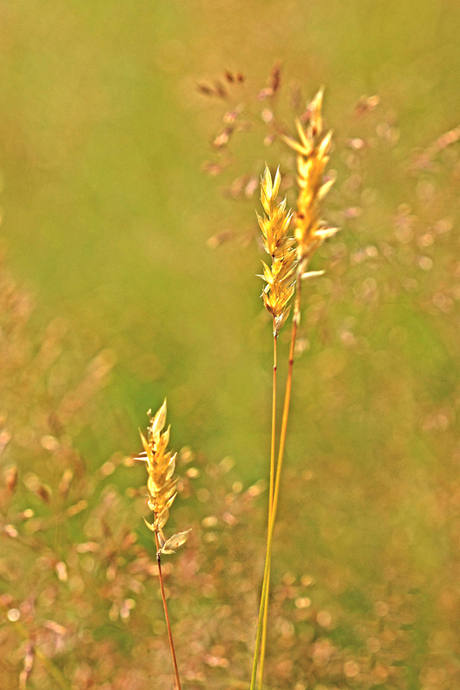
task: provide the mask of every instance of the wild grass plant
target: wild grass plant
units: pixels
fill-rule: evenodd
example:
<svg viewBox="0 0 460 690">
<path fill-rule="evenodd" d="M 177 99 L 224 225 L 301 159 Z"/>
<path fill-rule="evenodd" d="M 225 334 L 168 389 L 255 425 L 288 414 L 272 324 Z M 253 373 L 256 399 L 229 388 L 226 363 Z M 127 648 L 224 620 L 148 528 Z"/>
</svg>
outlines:
<svg viewBox="0 0 460 690">
<path fill-rule="evenodd" d="M 166 539 L 163 532 L 169 515 L 169 510 L 177 495 L 177 484 L 178 480 L 174 478 L 174 474 L 177 454 L 172 455 L 167 450 L 169 440 L 170 428 L 163 432 L 166 421 L 166 400 L 154 416 L 150 418 L 150 423 L 148 429 L 148 439 L 141 433 L 141 438 L 144 450 L 139 459 L 146 460 L 148 476 L 147 486 L 148 494 L 148 505 L 153 514 L 153 523 L 145 522 L 150 531 L 154 532 L 157 557 L 159 582 L 164 610 L 173 665 L 175 681 L 177 689 L 181 690 L 181 684 L 173 640 L 166 598 L 160 557 L 164 554 L 171 554 L 187 540 L 189 531 L 180 532 Z"/>
<path fill-rule="evenodd" d="M 273 315 L 273 379 L 271 444 L 267 549 L 251 685 L 251 690 L 255 687 L 257 664 L 259 663 L 259 688 L 263 688 L 263 679 L 270 587 L 270 577 L 273 537 L 278 505 L 291 396 L 295 346 L 301 311 L 301 290 L 302 280 L 323 274 L 317 271 L 308 271 L 309 262 L 322 243 L 337 232 L 337 228 L 329 227 L 320 218 L 321 202 L 333 184 L 334 179 L 324 179 L 332 133 L 322 134 L 322 90 L 308 106 L 309 117 L 306 132 L 297 118 L 296 125 L 300 142 L 283 136 L 288 145 L 297 152 L 298 188 L 297 210 L 295 215 L 293 239 L 288 234 L 292 213 L 286 211 L 286 199 L 276 206 L 281 179 L 278 170 L 273 183 L 269 170 L 265 170 L 261 185 L 261 200 L 266 216 L 259 219 L 265 249 L 272 259 L 271 269 L 264 264 L 264 280 L 268 283 L 262 294 L 265 307 Z M 287 379 L 285 389 L 284 404 L 279 438 L 276 433 L 277 393 L 277 341 L 279 332 L 289 313 L 288 303 L 293 296 L 294 302 Z M 275 458 L 277 445 L 278 453 L 275 470 Z"/>
<path fill-rule="evenodd" d="M 87 358 L 76 354 L 71 334 L 60 320 L 37 332 L 30 296 L 2 269 L 0 274 L 1 330 L 1 409 L 0 450 L 2 465 L 0 568 L 1 688 L 99 690 L 170 689 L 172 677 L 186 690 L 249 689 L 252 671 L 253 686 L 291 690 L 371 690 L 448 690 L 458 685 L 458 504 L 458 359 L 451 317 L 457 314 L 459 272 L 454 224 L 459 170 L 456 128 L 396 165 L 398 134 L 394 116 L 379 114 L 378 99 L 361 98 L 346 131 L 334 136 L 339 185 L 326 169 L 330 138 L 321 130 L 321 93 L 308 108 L 298 107 L 297 137 L 275 114 L 280 75 L 278 68 L 259 97 L 271 145 L 283 147 L 279 172 L 276 162 L 238 181 L 244 197 L 255 193 L 262 172 L 260 233 L 270 259 L 264 269 L 263 303 L 273 329 L 276 373 L 286 358 L 287 403 L 282 401 L 280 379 L 273 388 L 282 405 L 266 402 L 274 421 L 268 448 L 268 479 L 245 484 L 232 458 L 207 458 L 185 446 L 175 457 L 169 452 L 164 406 L 151 417 L 141 456 L 117 452 L 94 468 L 91 445 L 81 450 L 82 428 L 109 428 L 120 447 L 131 426 L 123 415 L 105 407 L 101 395 L 115 363 L 114 353 L 85 343 Z M 377 157 L 382 156 L 403 188 L 391 214 L 383 217 L 373 189 Z M 231 163 L 232 131 L 214 150 Z M 306 415 L 291 418 L 287 448 L 289 396 Z M 172 550 L 191 528 L 186 546 L 171 558 L 160 553 Z M 374 335 L 389 328 L 380 315 L 391 308 L 391 327 L 385 337 Z M 403 357 L 408 339 L 418 345 L 415 369 L 411 350 Z M 173 634 L 177 660 L 176 674 L 168 647 Z M 435 322 L 439 338 L 428 337 L 427 320 Z M 336 225 L 345 231 L 323 245 Z M 289 150 L 297 157 L 297 174 L 290 168 Z M 321 199 L 330 188 L 326 214 Z M 162 622 L 165 603 L 171 625 Z M 310 273 L 309 290 L 299 288 Z M 153 538 L 142 521 L 144 517 L 153 528 Z M 268 520 L 261 508 L 267 497 Z M 177 488 L 174 510 L 167 515 Z M 293 310 L 291 335 L 287 321 Z"/>
</svg>

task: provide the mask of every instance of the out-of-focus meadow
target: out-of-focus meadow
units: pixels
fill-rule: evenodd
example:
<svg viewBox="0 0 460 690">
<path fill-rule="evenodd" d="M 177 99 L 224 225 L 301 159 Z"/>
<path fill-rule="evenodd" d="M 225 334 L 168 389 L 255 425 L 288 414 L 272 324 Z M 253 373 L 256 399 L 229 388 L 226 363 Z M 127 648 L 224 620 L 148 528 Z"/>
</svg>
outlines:
<svg viewBox="0 0 460 690">
<path fill-rule="evenodd" d="M 265 163 L 283 168 L 289 202 L 295 204 L 292 153 L 269 133 L 273 113 L 294 135 L 293 120 L 320 86 L 325 84 L 324 125 L 334 130 L 333 167 L 338 181 L 327 199 L 326 216 L 343 230 L 319 251 L 314 267 L 327 273 L 306 285 L 275 553 L 267 667 L 267 688 L 297 690 L 350 688 L 449 690 L 460 686 L 460 436 L 460 329 L 459 158 L 460 90 L 460 5 L 442 0 L 330 1 L 231 0 L 68 2 L 31 0 L 0 5 L 0 138 L 2 266 L 0 276 L 0 602 L 0 688 L 134 690 L 171 688 L 170 666 L 152 539 L 145 527 L 145 471 L 126 458 L 140 450 L 138 430 L 167 394 L 172 447 L 180 450 L 181 493 L 169 520 L 180 529 L 194 528 L 185 548 L 165 560 L 168 594 L 184 689 L 248 688 L 263 560 L 270 424 L 271 328 L 260 299 L 260 244 L 257 239 L 258 179 Z M 270 69 L 282 61 L 281 90 L 270 97 Z"/>
</svg>

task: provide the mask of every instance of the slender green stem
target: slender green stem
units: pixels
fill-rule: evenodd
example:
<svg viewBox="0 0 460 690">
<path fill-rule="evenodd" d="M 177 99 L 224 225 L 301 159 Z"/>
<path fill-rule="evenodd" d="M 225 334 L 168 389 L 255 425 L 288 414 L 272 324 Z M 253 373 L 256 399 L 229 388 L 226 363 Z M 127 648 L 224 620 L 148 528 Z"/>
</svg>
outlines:
<svg viewBox="0 0 460 690">
<path fill-rule="evenodd" d="M 251 683 L 251 689 L 255 687 L 260 649 L 261 668 L 259 668 L 259 682 L 262 683 L 263 665 L 265 655 L 266 639 L 266 629 L 268 614 L 268 592 L 270 577 L 270 562 L 266 560 L 265 562 L 257 629 Z M 269 487 L 269 502 L 268 519 L 267 540 L 273 503 L 275 480 L 276 433 L 276 393 L 277 371 L 277 336 L 275 333 L 275 319 L 273 319 L 274 340 L 273 343 L 273 375 L 272 398 L 272 417 L 271 440 L 270 466 Z"/>
<path fill-rule="evenodd" d="M 266 645 L 267 628 L 268 618 L 268 610 L 270 586 L 271 563 L 268 559 L 266 566 L 266 574 L 264 574 L 265 583 L 265 587 L 263 601 L 263 614 L 262 627 L 261 640 L 258 675 L 258 684 L 259 690 L 261 690 L 263 686 L 263 680 Z"/>
<path fill-rule="evenodd" d="M 291 394 L 295 346 L 298 327 L 300 320 L 301 286 L 301 272 L 300 267 L 297 273 L 296 288 L 289 354 L 289 362 L 285 393 L 276 471 L 275 482 L 269 515 L 269 524 L 267 542 L 267 547 L 261 598 L 252 676 L 250 690 L 255 690 L 256 675 L 259 658 L 260 641 L 263 636 L 262 629 L 265 620 L 266 625 L 265 607 L 268 607 L 270 569 L 274 528 L 275 524 L 280 490 L 281 472 L 283 463 L 289 413 Z M 260 654 L 261 673 L 259 671 L 259 690 L 263 687 L 263 660 Z"/>
<path fill-rule="evenodd" d="M 157 560 L 161 593 L 163 604 L 168 634 L 169 642 L 173 664 L 174 670 L 174 675 L 176 690 L 181 690 L 181 685 L 175 651 L 172 634 L 169 616 L 166 599 L 161 564 L 160 546 L 157 532 L 155 532 L 155 536 L 157 551 Z"/>
<path fill-rule="evenodd" d="M 269 502 L 267 537 L 267 551 L 268 549 L 268 536 L 273 506 L 275 478 L 276 433 L 276 398 L 277 390 L 276 386 L 277 382 L 277 335 L 275 332 L 275 319 L 273 319 L 274 336 L 273 345 L 273 375 L 272 398 L 272 419 L 271 442 L 270 469 Z M 266 565 L 267 571 L 264 575 L 265 585 L 265 595 L 263 603 L 263 615 L 262 630 L 258 679 L 259 689 L 262 689 L 266 645 L 268 614 L 271 563 L 270 559 Z"/>
<path fill-rule="evenodd" d="M 270 542 L 269 546 L 270 550 L 268 557 L 271 557 L 271 551 L 273 534 L 277 511 L 280 487 L 281 473 L 283 463 L 290 404 L 291 397 L 293 370 L 295 346 L 298 328 L 300 320 L 301 286 L 301 272 L 300 267 L 297 274 L 295 298 L 291 334 L 291 338 L 289 354 L 289 364 L 286 385 L 282 420 L 279 445 L 275 484 L 273 501 L 272 518 L 269 532 Z"/>
<path fill-rule="evenodd" d="M 263 688 L 263 673 L 265 649 L 266 629 L 267 624 L 271 560 L 273 537 L 279 497 L 281 473 L 283 463 L 291 395 L 295 345 L 300 317 L 301 289 L 301 271 L 300 266 L 297 273 L 296 288 L 289 354 L 289 362 L 285 393 L 275 480 L 274 487 L 270 484 L 269 519 L 266 556 L 257 631 L 250 690 L 255 690 L 257 670 L 260 655 L 259 680 L 259 690 Z M 272 452 L 274 447 L 274 436 L 272 427 Z M 262 639 L 262 651 L 260 649 Z"/>
<path fill-rule="evenodd" d="M 266 556 L 261 596 L 259 608 L 258 623 L 257 627 L 255 647 L 252 672 L 250 690 L 255 690 L 257 671 L 258 666 L 260 645 L 261 643 L 263 621 L 264 617 L 265 603 L 268 599 L 269 573 L 269 561 Z"/>
</svg>

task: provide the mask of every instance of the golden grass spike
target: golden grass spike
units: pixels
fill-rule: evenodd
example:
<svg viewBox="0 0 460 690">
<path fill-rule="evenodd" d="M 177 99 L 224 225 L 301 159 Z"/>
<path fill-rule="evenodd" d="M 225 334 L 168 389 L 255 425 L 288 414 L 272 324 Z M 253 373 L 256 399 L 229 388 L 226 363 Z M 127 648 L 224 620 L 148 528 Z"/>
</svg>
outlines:
<svg viewBox="0 0 460 690">
<path fill-rule="evenodd" d="M 277 206 L 276 200 L 281 183 L 281 176 L 278 167 L 273 184 L 270 172 L 266 165 L 261 181 L 261 200 L 265 213 L 264 217 L 258 217 L 265 249 L 272 259 L 271 268 L 263 262 L 265 286 L 262 293 L 262 299 L 267 310 L 272 314 L 274 355 L 273 371 L 272 424 L 270 462 L 269 507 L 269 527 L 271 523 L 275 481 L 276 415 L 277 337 L 290 312 L 289 302 L 294 294 L 297 270 L 296 252 L 293 248 L 296 240 L 288 235 L 293 212 L 286 210 L 286 200 L 281 201 Z M 265 652 L 268 597 L 270 574 L 270 559 L 269 554 L 270 542 L 267 542 L 267 557 L 262 591 L 251 682 L 251 690 L 254 690 L 260 649 L 260 664 L 261 678 L 263 675 L 263 661 Z"/>
<path fill-rule="evenodd" d="M 297 256 L 301 273 L 305 272 L 309 261 L 314 253 L 326 238 L 334 234 L 325 232 L 321 217 L 321 202 L 330 190 L 334 183 L 334 177 L 324 181 L 324 174 L 329 158 L 332 136 L 332 131 L 322 134 L 323 125 L 322 114 L 323 88 L 321 88 L 307 107 L 308 121 L 304 129 L 300 120 L 296 120 L 296 126 L 300 142 L 294 140 L 289 137 L 283 136 L 283 140 L 297 153 L 297 182 L 299 190 L 297 205 L 297 212 L 294 217 L 294 235 L 297 242 Z"/>
<path fill-rule="evenodd" d="M 170 433 L 170 426 L 163 432 L 166 422 L 167 404 L 166 399 L 154 416 L 149 412 L 150 419 L 147 438 L 141 433 L 141 438 L 146 457 L 138 458 L 147 461 L 147 467 L 148 477 L 147 481 L 148 499 L 148 505 L 153 513 L 153 523 L 147 523 L 149 528 L 159 536 L 166 523 L 170 509 L 177 495 L 177 479 L 173 478 L 176 462 L 176 455 L 167 450 Z"/>
<path fill-rule="evenodd" d="M 137 459 L 146 461 L 148 474 L 147 485 L 148 494 L 147 498 L 148 506 L 153 513 L 153 522 L 149 522 L 144 518 L 147 528 L 154 533 L 156 546 L 159 580 L 174 670 L 174 675 L 176 690 L 181 690 L 181 685 L 167 606 L 161 563 L 161 555 L 174 553 L 176 548 L 180 547 L 187 540 L 190 530 L 178 533 L 166 539 L 163 531 L 169 516 L 169 511 L 177 495 L 177 480 L 173 477 L 176 464 L 176 454 L 171 454 L 167 449 L 170 433 L 170 426 L 163 432 L 166 423 L 167 406 L 166 399 L 154 416 L 149 410 L 149 424 L 147 438 L 140 432 L 144 452 Z"/>
<path fill-rule="evenodd" d="M 261 229 L 264 247 L 272 258 L 272 266 L 268 266 L 263 262 L 264 275 L 261 276 L 266 283 L 262 293 L 264 305 L 273 317 L 274 336 L 277 336 L 288 315 L 289 309 L 289 302 L 293 294 L 296 270 L 296 257 L 292 240 L 288 235 L 292 214 L 291 210 L 286 210 L 286 200 L 281 201 L 277 206 L 277 197 L 281 182 L 281 176 L 278 168 L 273 182 L 267 165 L 261 179 L 261 202 L 265 213 L 263 217 L 258 217 L 259 224 Z"/>
</svg>

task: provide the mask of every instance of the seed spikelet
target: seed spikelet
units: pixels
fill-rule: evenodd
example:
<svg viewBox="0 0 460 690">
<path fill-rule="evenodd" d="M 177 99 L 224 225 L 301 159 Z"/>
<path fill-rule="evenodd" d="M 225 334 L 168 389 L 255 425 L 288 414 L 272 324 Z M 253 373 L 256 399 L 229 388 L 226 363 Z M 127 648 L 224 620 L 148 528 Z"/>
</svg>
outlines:
<svg viewBox="0 0 460 690">
<path fill-rule="evenodd" d="M 304 272 L 311 257 L 325 239 L 332 236 L 338 232 L 338 228 L 328 227 L 321 219 L 321 202 L 334 184 L 335 178 L 324 180 L 325 169 L 328 162 L 332 136 L 332 130 L 323 135 L 323 126 L 321 113 L 323 96 L 323 89 L 320 89 L 307 108 L 306 114 L 308 118 L 305 129 L 300 119 L 296 118 L 296 127 L 300 141 L 282 135 L 283 140 L 297 153 L 297 182 L 299 189 L 297 204 L 297 211 L 294 217 L 294 235 L 297 242 L 297 255 L 302 273 Z"/>
<path fill-rule="evenodd" d="M 190 530 L 176 534 L 166 540 L 163 533 L 163 529 L 169 516 L 169 510 L 177 495 L 177 484 L 178 480 L 174 478 L 176 455 L 167 450 L 170 432 L 170 426 L 163 432 L 165 426 L 167 409 L 166 400 L 154 416 L 149 412 L 150 423 L 148 429 L 147 438 L 141 433 L 141 439 L 145 451 L 136 459 L 146 461 L 148 476 L 147 486 L 148 492 L 148 505 L 153 514 L 153 524 L 145 520 L 148 528 L 158 536 L 159 553 L 164 554 L 172 553 L 186 541 Z"/>
<path fill-rule="evenodd" d="M 276 201 L 281 183 L 281 177 L 278 169 L 273 181 L 267 166 L 261 180 L 261 201 L 264 211 L 264 217 L 258 216 L 259 225 L 262 233 L 263 246 L 272 259 L 271 268 L 263 261 L 263 273 L 262 277 L 266 282 L 262 295 L 263 302 L 267 310 L 273 315 L 274 335 L 278 335 L 280 329 L 286 320 L 290 311 L 289 302 L 294 292 L 295 287 L 296 255 L 293 247 L 295 240 L 288 234 L 293 212 L 286 210 L 286 198 L 277 205 Z"/>
</svg>

